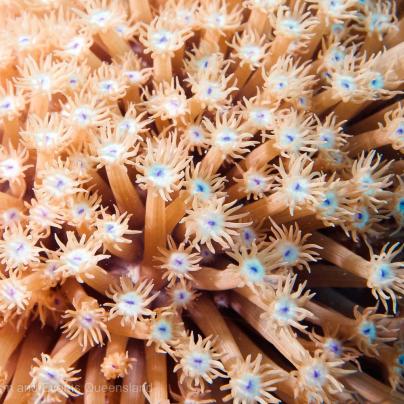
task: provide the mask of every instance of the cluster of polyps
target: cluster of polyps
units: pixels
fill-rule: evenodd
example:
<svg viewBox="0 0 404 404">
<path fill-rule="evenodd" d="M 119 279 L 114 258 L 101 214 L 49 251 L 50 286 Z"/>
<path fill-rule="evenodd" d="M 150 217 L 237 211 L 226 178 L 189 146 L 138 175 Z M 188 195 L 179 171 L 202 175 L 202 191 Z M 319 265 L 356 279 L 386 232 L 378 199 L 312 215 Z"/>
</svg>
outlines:
<svg viewBox="0 0 404 404">
<path fill-rule="evenodd" d="M 404 166 L 399 153 L 404 151 L 404 109 L 400 101 L 403 79 L 403 16 L 394 2 L 378 0 L 199 0 L 4 0 L 0 2 L 0 385 L 4 403 L 61 402 L 84 394 L 84 401 L 158 404 L 232 402 L 241 404 L 266 403 L 403 402 L 404 354 L 399 334 L 404 284 L 401 237 L 404 224 Z"/>
</svg>

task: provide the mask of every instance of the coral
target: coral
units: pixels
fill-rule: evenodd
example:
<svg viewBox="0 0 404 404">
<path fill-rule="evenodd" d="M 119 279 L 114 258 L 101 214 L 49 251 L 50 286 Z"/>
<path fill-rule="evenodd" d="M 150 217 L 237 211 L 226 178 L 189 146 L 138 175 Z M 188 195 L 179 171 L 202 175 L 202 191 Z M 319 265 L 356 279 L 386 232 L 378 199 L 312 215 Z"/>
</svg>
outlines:
<svg viewBox="0 0 404 404">
<path fill-rule="evenodd" d="M 6 403 L 106 402 L 168 404 L 231 402 L 238 404 L 404 402 L 403 316 L 404 144 L 403 68 L 404 20 L 402 0 L 1 0 L 0 9 L 0 401 Z"/>
</svg>

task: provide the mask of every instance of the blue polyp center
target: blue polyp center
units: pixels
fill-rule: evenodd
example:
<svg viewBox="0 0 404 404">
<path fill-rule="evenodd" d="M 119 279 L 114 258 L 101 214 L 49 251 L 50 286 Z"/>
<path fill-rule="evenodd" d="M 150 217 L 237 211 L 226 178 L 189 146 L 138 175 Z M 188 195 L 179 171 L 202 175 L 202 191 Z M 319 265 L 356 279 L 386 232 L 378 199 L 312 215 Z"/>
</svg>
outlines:
<svg viewBox="0 0 404 404">
<path fill-rule="evenodd" d="M 367 210 L 365 209 L 364 209 L 359 212 L 355 214 L 355 220 L 356 220 L 355 224 L 357 228 L 362 229 L 368 224 L 369 220 L 369 214 Z"/>
<path fill-rule="evenodd" d="M 258 258 L 247 258 L 249 259 L 245 259 L 241 266 L 241 267 L 240 271 L 242 275 L 246 277 L 248 281 L 254 283 L 258 283 L 263 281 L 265 277 L 265 269 L 264 267 Z"/>
<path fill-rule="evenodd" d="M 150 179 L 156 186 L 160 187 L 164 187 L 170 184 L 171 181 L 169 168 L 165 165 L 159 164 L 154 164 L 148 169 L 146 174 L 147 174 Z"/>
<path fill-rule="evenodd" d="M 281 81 L 277 83 L 276 86 L 278 89 L 282 89 L 286 87 L 286 83 L 282 81 Z"/>
<path fill-rule="evenodd" d="M 257 174 L 252 174 L 248 176 L 247 181 L 247 190 L 251 192 L 256 192 L 263 191 L 265 186 L 265 179 Z"/>
<path fill-rule="evenodd" d="M 5 109 L 10 109 L 11 105 L 11 101 L 10 101 L 6 99 L 6 100 L 1 103 L 0 104 L 0 109 L 7 110 Z"/>
<path fill-rule="evenodd" d="M 376 266 L 374 270 L 374 280 L 379 284 L 383 286 L 384 285 L 389 284 L 394 277 L 394 274 L 391 267 L 388 263 L 381 263 Z"/>
<path fill-rule="evenodd" d="M 287 129 L 281 134 L 280 139 L 280 146 L 283 147 L 293 146 L 294 143 L 297 143 L 299 136 L 298 132 L 296 130 L 289 128 L 291 129 Z M 298 143 L 294 146 L 298 147 Z"/>
<path fill-rule="evenodd" d="M 327 378 L 327 370 L 322 363 L 315 363 L 310 366 L 310 364 L 305 370 L 305 380 L 308 385 L 317 389 L 322 387 L 326 382 Z"/>
<path fill-rule="evenodd" d="M 270 124 L 271 120 L 272 117 L 270 112 L 266 109 L 262 108 L 256 108 L 251 112 L 250 116 L 251 120 L 260 125 L 266 125 Z"/>
<path fill-rule="evenodd" d="M 340 342 L 333 339 L 329 339 L 325 344 L 326 349 L 336 356 L 338 356 L 339 357 L 341 355 L 342 351 L 341 343 Z"/>
<path fill-rule="evenodd" d="M 365 321 L 363 322 L 362 322 L 359 328 L 360 333 L 365 337 L 367 338 L 369 344 L 373 343 L 376 340 L 377 336 L 377 331 L 376 327 L 374 323 L 370 321 Z"/>
<path fill-rule="evenodd" d="M 154 167 L 152 171 L 151 170 L 151 175 L 155 177 L 160 178 L 164 175 L 165 171 L 165 168 L 163 167 Z"/>
<path fill-rule="evenodd" d="M 196 351 L 195 353 L 195 351 L 190 353 L 190 354 L 186 356 L 186 362 L 189 368 L 195 373 L 199 375 L 201 375 L 205 373 L 209 370 L 211 358 L 209 354 L 205 352 Z"/>
<path fill-rule="evenodd" d="M 217 139 L 217 144 L 222 147 L 227 148 L 228 146 L 232 146 L 236 141 L 237 137 L 235 132 L 231 130 L 228 130 L 224 129 L 218 134 Z"/>
<path fill-rule="evenodd" d="M 107 233 L 111 233 L 115 231 L 116 229 L 116 224 L 112 223 L 109 223 L 105 225 L 105 229 Z"/>
<path fill-rule="evenodd" d="M 87 206 L 83 205 L 85 206 L 81 205 L 80 207 L 80 204 L 77 208 L 76 212 L 78 216 L 83 216 L 85 212 L 86 214 L 87 208 Z"/>
<path fill-rule="evenodd" d="M 399 137 L 403 136 L 404 134 L 404 123 L 399 123 L 395 131 L 395 134 Z"/>
<path fill-rule="evenodd" d="M 388 23 L 388 17 L 385 15 L 377 13 L 372 13 L 371 16 L 369 26 L 370 31 L 378 31 L 382 32 L 386 23 Z"/>
<path fill-rule="evenodd" d="M 256 239 L 256 235 L 253 229 L 249 228 L 244 228 L 241 233 L 241 237 L 247 247 L 249 247 L 251 246 L 253 241 Z"/>
<path fill-rule="evenodd" d="M 212 236 L 220 234 L 223 229 L 224 221 L 223 216 L 214 212 L 206 212 L 198 219 L 198 223 L 200 227 L 201 233 L 202 231 L 204 237 L 212 238 Z"/>
<path fill-rule="evenodd" d="M 189 136 L 193 142 L 200 143 L 203 139 L 204 138 L 203 133 L 199 127 L 197 126 L 193 126 L 191 127 L 190 127 L 188 132 Z"/>
<path fill-rule="evenodd" d="M 319 138 L 321 142 L 319 145 L 319 149 L 332 149 L 335 145 L 335 135 L 333 131 L 329 130 L 325 130 L 321 132 Z"/>
<path fill-rule="evenodd" d="M 344 31 L 345 26 L 344 28 L 344 24 L 340 23 L 334 23 L 332 26 L 332 32 L 335 34 L 339 34 Z M 364 1 L 366 0 L 362 0 Z"/>
<path fill-rule="evenodd" d="M 208 199 L 211 195 L 211 188 L 209 184 L 201 179 L 194 179 L 192 182 L 192 194 L 204 200 Z"/>
<path fill-rule="evenodd" d="M 375 90 L 379 90 L 384 88 L 384 80 L 383 76 L 379 73 L 377 73 L 374 78 L 370 81 L 370 85 L 371 89 Z"/>
<path fill-rule="evenodd" d="M 396 209 L 402 217 L 403 215 L 404 217 L 404 197 L 403 198 L 399 198 L 401 199 L 397 202 L 396 206 Z"/>
<path fill-rule="evenodd" d="M 251 374 L 246 374 L 241 378 L 239 383 L 240 385 L 240 393 L 245 397 L 252 399 L 260 395 L 261 378 L 257 375 Z"/>
<path fill-rule="evenodd" d="M 164 320 L 161 320 L 157 322 L 157 323 L 154 327 L 153 334 L 154 338 L 161 341 L 167 341 L 171 339 L 172 337 L 172 328 L 171 324 Z"/>
<path fill-rule="evenodd" d="M 331 57 L 332 62 L 338 63 L 342 61 L 345 57 L 345 53 L 342 51 L 338 49 L 336 49 L 332 52 Z"/>
<path fill-rule="evenodd" d="M 15 243 L 14 248 L 14 252 L 19 253 L 21 253 L 24 249 L 24 243 L 17 243 L 19 242 Z"/>
<path fill-rule="evenodd" d="M 336 0 L 329 0 L 327 6 L 332 10 L 338 10 L 341 6 L 341 2 Z"/>
<path fill-rule="evenodd" d="M 26 45 L 30 43 L 31 41 L 30 37 L 28 36 L 20 36 L 18 39 L 18 43 L 21 45 Z"/>
<path fill-rule="evenodd" d="M 175 293 L 176 300 L 180 302 L 181 303 L 183 303 L 187 301 L 189 297 L 189 293 L 187 291 L 183 290 L 177 290 Z"/>
<path fill-rule="evenodd" d="M 308 104 L 308 100 L 307 97 L 299 97 L 298 99 L 298 103 L 303 109 L 307 108 Z"/>
<path fill-rule="evenodd" d="M 320 206 L 323 211 L 325 215 L 330 215 L 334 214 L 338 206 L 338 202 L 335 193 L 331 192 L 326 192 L 325 197 L 321 203 Z"/>
<path fill-rule="evenodd" d="M 308 194 L 308 190 L 309 188 L 307 180 L 303 178 L 297 178 L 289 184 L 288 188 L 289 194 L 292 199 L 297 202 L 303 202 L 306 198 Z"/>
<path fill-rule="evenodd" d="M 169 265 L 170 269 L 176 272 L 182 273 L 186 273 L 189 269 L 190 264 L 189 263 L 187 255 L 183 253 L 179 252 L 173 252 L 169 260 Z"/>
<path fill-rule="evenodd" d="M 341 76 L 343 77 L 338 77 L 337 81 L 336 81 L 338 86 L 344 91 L 347 92 L 351 92 L 355 90 L 356 88 L 356 86 L 353 78 L 349 76 Z"/>
<path fill-rule="evenodd" d="M 293 245 L 286 245 L 281 247 L 282 258 L 284 262 L 286 262 L 289 264 L 293 264 L 298 259 L 299 253 L 297 248 Z"/>
<path fill-rule="evenodd" d="M 137 316 L 141 310 L 142 304 L 142 299 L 135 291 L 130 291 L 119 296 L 119 298 L 117 302 L 117 306 L 123 315 L 133 316 Z"/>
<path fill-rule="evenodd" d="M 115 84 L 115 82 L 111 80 L 107 80 L 100 83 L 100 90 L 103 92 L 109 92 L 113 90 L 114 90 Z"/>
<path fill-rule="evenodd" d="M 275 315 L 278 320 L 283 321 L 287 321 L 292 319 L 295 317 L 296 307 L 295 303 L 290 299 L 287 297 L 279 297 L 275 304 Z"/>
<path fill-rule="evenodd" d="M 300 35 L 301 31 L 301 27 L 299 21 L 291 19 L 283 19 L 280 24 L 280 27 L 287 31 L 287 32 L 290 36 L 291 33 L 293 36 L 297 36 Z"/>
<path fill-rule="evenodd" d="M 212 82 L 206 82 L 204 86 L 205 100 L 206 102 L 210 102 L 213 100 L 219 100 L 222 94 L 220 90 L 220 85 L 219 87 L 218 83 Z"/>
<path fill-rule="evenodd" d="M 91 327 L 93 323 L 93 318 L 90 314 L 86 314 L 82 316 L 82 320 L 81 324 L 84 326 Z"/>
</svg>

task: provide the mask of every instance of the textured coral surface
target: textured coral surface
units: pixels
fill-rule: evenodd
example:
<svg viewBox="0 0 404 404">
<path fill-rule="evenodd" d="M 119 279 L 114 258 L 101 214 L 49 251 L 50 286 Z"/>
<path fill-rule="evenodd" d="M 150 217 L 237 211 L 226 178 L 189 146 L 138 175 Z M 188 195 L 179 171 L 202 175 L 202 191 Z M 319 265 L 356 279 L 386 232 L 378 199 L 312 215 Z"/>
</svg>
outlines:
<svg viewBox="0 0 404 404">
<path fill-rule="evenodd" d="M 404 209 L 404 104 L 404 0 L 0 0 L 0 402 L 8 404 L 31 403 L 139 404 L 256 403 L 404 403 L 403 253 Z"/>
</svg>

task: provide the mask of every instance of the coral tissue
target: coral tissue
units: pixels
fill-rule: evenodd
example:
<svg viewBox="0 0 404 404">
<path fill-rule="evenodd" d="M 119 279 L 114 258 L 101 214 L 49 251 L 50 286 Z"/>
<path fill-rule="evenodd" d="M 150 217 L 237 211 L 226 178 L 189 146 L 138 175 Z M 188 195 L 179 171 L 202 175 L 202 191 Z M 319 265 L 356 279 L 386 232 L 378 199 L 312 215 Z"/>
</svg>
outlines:
<svg viewBox="0 0 404 404">
<path fill-rule="evenodd" d="M 0 401 L 6 404 L 43 403 L 199 404 L 206 403 L 404 403 L 403 259 L 404 187 L 404 3 L 399 0 L 1 0 L 0 13 Z"/>
</svg>

